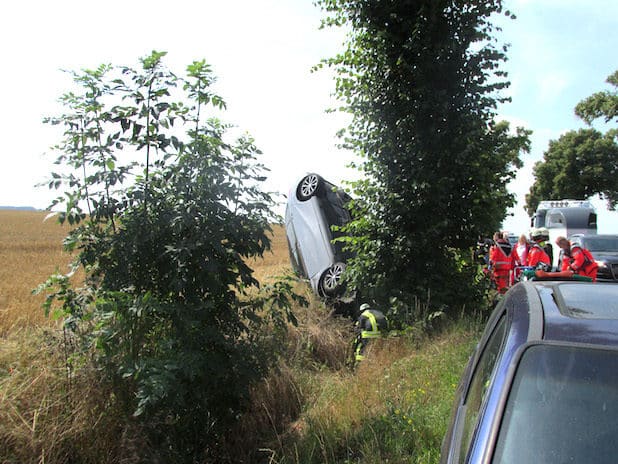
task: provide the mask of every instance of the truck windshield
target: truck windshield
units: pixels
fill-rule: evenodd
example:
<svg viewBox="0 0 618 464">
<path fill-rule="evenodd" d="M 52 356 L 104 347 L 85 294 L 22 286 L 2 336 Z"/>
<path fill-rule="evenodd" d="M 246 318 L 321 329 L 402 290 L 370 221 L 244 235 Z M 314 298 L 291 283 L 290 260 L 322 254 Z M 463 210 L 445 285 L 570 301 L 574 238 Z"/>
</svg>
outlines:
<svg viewBox="0 0 618 464">
<path fill-rule="evenodd" d="M 550 210 L 538 210 L 533 217 L 531 223 L 532 227 L 562 228 L 573 229 L 592 229 L 596 230 L 597 226 L 597 215 L 588 208 L 559 208 Z"/>
</svg>

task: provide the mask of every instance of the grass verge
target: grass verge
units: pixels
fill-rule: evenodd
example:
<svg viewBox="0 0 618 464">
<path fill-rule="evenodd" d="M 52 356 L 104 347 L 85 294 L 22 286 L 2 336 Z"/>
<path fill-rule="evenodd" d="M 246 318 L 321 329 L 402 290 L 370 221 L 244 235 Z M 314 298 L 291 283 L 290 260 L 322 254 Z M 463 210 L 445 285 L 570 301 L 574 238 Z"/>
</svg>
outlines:
<svg viewBox="0 0 618 464">
<path fill-rule="evenodd" d="M 339 362 L 328 361 L 308 362 L 320 349 L 315 347 L 281 361 L 280 369 L 258 388 L 259 394 L 254 397 L 252 412 L 243 420 L 245 427 L 236 435 L 254 439 L 247 453 L 235 456 L 232 462 L 257 462 L 285 464 L 318 463 L 435 463 L 439 462 L 441 442 L 447 427 L 457 383 L 479 334 L 480 324 L 467 317 L 449 325 L 436 335 L 404 335 L 376 341 L 370 348 L 367 359 L 353 369 L 344 361 L 351 353 L 345 350 L 349 339 L 341 336 L 348 321 L 334 321 L 321 323 L 330 334 L 338 331 L 341 344 L 336 351 L 341 358 Z M 313 344 L 320 344 L 315 337 L 316 328 L 300 327 L 306 337 L 313 336 Z"/>
</svg>

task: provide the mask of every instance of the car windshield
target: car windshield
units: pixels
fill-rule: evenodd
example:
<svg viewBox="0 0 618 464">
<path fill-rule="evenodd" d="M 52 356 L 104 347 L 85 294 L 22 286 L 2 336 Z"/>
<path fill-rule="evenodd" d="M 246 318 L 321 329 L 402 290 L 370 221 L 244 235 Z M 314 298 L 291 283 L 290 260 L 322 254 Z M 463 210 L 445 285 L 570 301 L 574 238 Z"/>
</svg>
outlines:
<svg viewBox="0 0 618 464">
<path fill-rule="evenodd" d="M 522 358 L 516 373 L 506 406 L 492 463 L 520 463 L 525 462 L 562 463 L 580 462 L 615 463 L 618 449 L 618 351 L 566 346 L 537 345 L 527 349 Z"/>
<path fill-rule="evenodd" d="M 584 242 L 584 246 L 588 249 L 593 252 L 618 252 L 618 237 L 603 237 L 605 238 L 598 237 L 593 238 L 586 238 Z"/>
<path fill-rule="evenodd" d="M 352 199 L 343 191 L 331 184 L 327 184 L 326 193 L 326 201 L 322 203 L 321 207 L 326 221 L 331 228 L 332 239 L 344 236 L 343 232 L 339 231 L 337 228 L 345 225 L 350 222 L 351 218 L 349 211 L 345 207 L 346 203 Z M 349 259 L 352 255 L 346 250 L 343 242 L 334 240 L 333 246 L 338 256 L 344 259 Z"/>
</svg>

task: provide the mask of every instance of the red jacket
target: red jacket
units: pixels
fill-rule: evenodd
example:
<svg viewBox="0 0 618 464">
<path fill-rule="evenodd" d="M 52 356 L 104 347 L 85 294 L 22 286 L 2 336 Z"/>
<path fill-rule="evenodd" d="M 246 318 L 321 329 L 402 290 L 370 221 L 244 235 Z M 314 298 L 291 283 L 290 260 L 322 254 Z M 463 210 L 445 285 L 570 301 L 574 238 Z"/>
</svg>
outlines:
<svg viewBox="0 0 618 464">
<path fill-rule="evenodd" d="M 570 250 L 569 253 L 563 252 L 562 257 L 561 266 L 560 270 L 563 271 L 569 270 L 571 261 Z"/>
<path fill-rule="evenodd" d="M 528 260 L 527 265 L 535 268 L 539 263 L 543 263 L 551 267 L 551 263 L 550 259 L 548 255 L 539 244 L 533 244 L 530 249 L 528 255 Z"/>
<path fill-rule="evenodd" d="M 576 245 L 571 247 L 571 257 L 570 262 L 568 265 L 571 270 L 576 273 L 583 276 L 589 277 L 596 281 L 598 266 L 593 256 L 588 250 Z"/>
<path fill-rule="evenodd" d="M 513 248 L 511 256 L 513 257 L 513 264 L 519 266 L 526 266 L 527 264 L 528 255 L 530 247 L 528 244 L 525 244 L 525 248 L 523 252 L 520 257 L 520 252 L 518 251 L 519 243 L 517 243 Z"/>
<path fill-rule="evenodd" d="M 492 268 L 495 274 L 508 274 L 513 266 L 513 260 L 512 253 L 509 255 L 507 255 L 502 247 L 499 242 L 491 247 L 489 257 Z"/>
</svg>

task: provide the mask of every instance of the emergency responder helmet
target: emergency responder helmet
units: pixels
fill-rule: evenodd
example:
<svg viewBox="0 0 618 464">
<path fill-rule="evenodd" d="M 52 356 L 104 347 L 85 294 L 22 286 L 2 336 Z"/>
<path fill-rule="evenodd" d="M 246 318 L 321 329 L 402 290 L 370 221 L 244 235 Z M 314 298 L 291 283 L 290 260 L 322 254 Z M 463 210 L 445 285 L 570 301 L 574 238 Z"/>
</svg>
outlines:
<svg viewBox="0 0 618 464">
<path fill-rule="evenodd" d="M 371 308 L 369 304 L 367 303 L 363 303 L 362 305 L 361 303 L 360 310 L 361 312 L 367 310 L 369 310 Z"/>
<path fill-rule="evenodd" d="M 537 234 L 538 234 L 535 240 L 538 243 L 543 243 L 549 240 L 549 231 L 547 228 L 543 227 L 539 228 Z"/>
<path fill-rule="evenodd" d="M 543 239 L 547 240 L 549 236 L 549 231 L 545 228 L 535 228 L 530 231 L 530 236 L 532 240 L 537 241 L 542 241 L 542 238 Z"/>
</svg>

